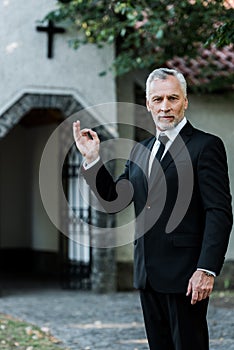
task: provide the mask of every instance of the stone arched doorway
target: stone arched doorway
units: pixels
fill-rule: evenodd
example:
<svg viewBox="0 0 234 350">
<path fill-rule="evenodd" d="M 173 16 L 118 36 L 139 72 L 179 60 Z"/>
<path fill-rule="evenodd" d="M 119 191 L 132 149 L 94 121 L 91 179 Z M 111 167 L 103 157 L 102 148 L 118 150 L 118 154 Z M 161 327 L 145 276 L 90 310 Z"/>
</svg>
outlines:
<svg viewBox="0 0 234 350">
<path fill-rule="evenodd" d="M 9 108 L 0 116 L 0 138 L 4 137 L 14 126 L 18 124 L 21 119 L 33 109 L 46 109 L 50 110 L 51 109 L 60 111 L 64 116 L 68 116 L 82 109 L 82 105 L 71 95 L 66 95 L 58 94 L 60 95 L 52 94 L 37 94 L 25 93 Z"/>
<path fill-rule="evenodd" d="M 68 253 L 64 254 L 64 249 L 68 249 L 69 245 L 64 243 L 64 239 L 50 221 L 45 212 L 41 202 L 38 184 L 38 169 L 42 151 L 47 140 L 53 131 L 65 118 L 82 109 L 82 105 L 71 95 L 37 94 L 25 93 L 22 97 L 3 113 L 0 119 L 0 155 L 2 166 L 0 174 L 0 211 L 1 225 L 0 230 L 1 272 L 28 273 L 38 274 L 42 276 L 46 274 L 59 278 L 61 271 L 61 255 L 69 257 Z M 110 251 L 102 252 L 94 250 L 95 256 L 92 256 L 92 263 L 97 262 L 98 268 L 92 269 L 96 272 L 90 276 L 93 282 L 93 289 L 106 290 L 102 280 L 107 280 L 108 269 L 111 269 L 111 277 L 114 278 L 113 272 L 115 263 L 114 256 Z M 86 114 L 88 123 L 92 124 L 93 117 Z M 108 286 L 116 286 L 113 280 Z M 101 133 L 106 137 L 104 128 Z M 105 255 L 109 261 L 105 264 Z M 103 262 L 100 264 L 99 254 Z"/>
</svg>

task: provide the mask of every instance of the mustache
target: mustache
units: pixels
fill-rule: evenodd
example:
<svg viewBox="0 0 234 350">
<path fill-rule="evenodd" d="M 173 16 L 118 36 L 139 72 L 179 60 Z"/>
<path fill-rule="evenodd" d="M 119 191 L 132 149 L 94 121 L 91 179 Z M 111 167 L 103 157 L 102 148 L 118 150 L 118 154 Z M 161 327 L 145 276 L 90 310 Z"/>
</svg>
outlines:
<svg viewBox="0 0 234 350">
<path fill-rule="evenodd" d="M 174 118 L 174 115 L 161 115 L 159 116 L 157 117 L 159 118 Z"/>
</svg>

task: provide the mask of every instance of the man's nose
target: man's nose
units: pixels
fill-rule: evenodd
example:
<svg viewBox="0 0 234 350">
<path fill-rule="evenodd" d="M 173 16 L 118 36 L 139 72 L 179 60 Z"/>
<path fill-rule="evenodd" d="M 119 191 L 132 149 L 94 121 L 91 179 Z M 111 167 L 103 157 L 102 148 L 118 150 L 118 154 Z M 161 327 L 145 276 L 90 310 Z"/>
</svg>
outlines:
<svg viewBox="0 0 234 350">
<path fill-rule="evenodd" d="M 169 111 L 171 109 L 170 104 L 170 102 L 166 99 L 164 99 L 161 104 L 161 110 L 164 112 Z"/>
</svg>

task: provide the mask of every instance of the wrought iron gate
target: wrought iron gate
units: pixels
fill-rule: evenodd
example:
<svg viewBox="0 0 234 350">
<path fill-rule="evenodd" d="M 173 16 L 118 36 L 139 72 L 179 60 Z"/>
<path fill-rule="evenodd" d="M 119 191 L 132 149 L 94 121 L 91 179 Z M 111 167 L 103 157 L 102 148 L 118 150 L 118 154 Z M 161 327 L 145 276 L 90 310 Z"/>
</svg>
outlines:
<svg viewBox="0 0 234 350">
<path fill-rule="evenodd" d="M 91 289 L 91 273 L 92 259 L 91 236 L 90 226 L 86 224 L 91 222 L 91 209 L 89 205 L 90 191 L 83 179 L 79 177 L 79 169 L 82 161 L 82 157 L 73 144 L 65 160 L 63 167 L 63 185 L 69 206 L 69 210 L 65 213 L 66 229 L 68 233 L 67 237 L 61 234 L 60 244 L 62 280 L 62 285 L 64 288 L 75 289 Z"/>
</svg>

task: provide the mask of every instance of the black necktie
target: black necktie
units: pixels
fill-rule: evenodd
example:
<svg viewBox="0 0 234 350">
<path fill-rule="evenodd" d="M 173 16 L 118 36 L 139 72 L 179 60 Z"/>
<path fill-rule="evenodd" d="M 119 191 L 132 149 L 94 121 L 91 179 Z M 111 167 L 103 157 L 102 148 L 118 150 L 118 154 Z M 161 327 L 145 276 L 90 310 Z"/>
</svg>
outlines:
<svg viewBox="0 0 234 350">
<path fill-rule="evenodd" d="M 169 140 L 169 138 L 165 135 L 164 134 L 162 135 L 160 134 L 158 138 L 159 143 L 160 141 L 160 146 L 157 152 L 155 157 L 157 157 L 155 158 L 159 160 L 157 161 L 161 161 L 162 156 L 165 150 L 165 146 L 166 144 Z"/>
<path fill-rule="evenodd" d="M 158 150 L 156 154 L 152 163 L 151 169 L 150 171 L 150 175 L 149 175 L 151 180 L 153 180 L 156 176 L 158 168 L 158 162 L 160 162 L 163 154 L 165 150 L 165 146 L 169 139 L 166 135 L 162 134 L 164 135 L 159 135 L 158 140 L 160 143 L 160 145 Z"/>
</svg>

